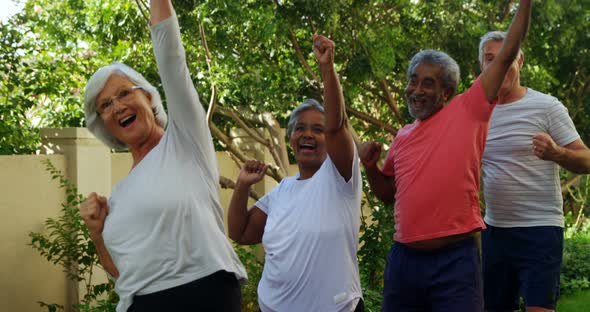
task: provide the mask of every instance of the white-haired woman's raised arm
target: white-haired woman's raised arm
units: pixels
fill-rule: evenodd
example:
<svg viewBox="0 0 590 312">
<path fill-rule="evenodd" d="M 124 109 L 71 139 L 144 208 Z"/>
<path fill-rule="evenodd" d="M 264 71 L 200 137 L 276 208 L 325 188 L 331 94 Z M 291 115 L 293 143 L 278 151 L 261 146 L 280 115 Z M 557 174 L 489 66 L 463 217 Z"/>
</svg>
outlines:
<svg viewBox="0 0 590 312">
<path fill-rule="evenodd" d="M 195 158 L 204 161 L 203 165 L 209 169 L 208 177 L 217 181 L 218 177 L 216 159 L 211 135 L 206 118 L 206 113 L 200 101 L 199 96 L 195 88 L 187 65 L 186 54 L 181 38 L 180 28 L 176 14 L 170 0 L 151 0 L 151 7 L 151 31 L 155 57 L 165 96 L 169 116 L 168 129 L 173 128 L 176 133 L 182 133 L 181 137 L 185 140 L 185 146 L 193 150 Z"/>
<path fill-rule="evenodd" d="M 151 25 L 155 25 L 171 16 L 173 11 L 171 0 L 150 0 L 150 21 Z"/>
</svg>

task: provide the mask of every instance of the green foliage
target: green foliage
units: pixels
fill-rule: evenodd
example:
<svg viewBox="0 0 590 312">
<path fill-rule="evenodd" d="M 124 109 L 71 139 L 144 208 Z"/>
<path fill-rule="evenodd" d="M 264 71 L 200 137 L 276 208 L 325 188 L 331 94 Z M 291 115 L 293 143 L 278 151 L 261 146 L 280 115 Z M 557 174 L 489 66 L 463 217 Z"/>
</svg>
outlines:
<svg viewBox="0 0 590 312">
<path fill-rule="evenodd" d="M 22 87 L 31 71 L 22 70 L 23 65 L 21 53 L 28 53 L 31 47 L 24 40 L 24 34 L 15 26 L 11 24 L 4 24 L 0 22 L 0 134 L 0 154 L 26 154 L 34 151 L 38 141 L 38 132 L 27 116 L 28 109 L 34 105 L 33 100 L 23 95 L 25 93 Z"/>
<path fill-rule="evenodd" d="M 546 1 L 536 1 L 533 13 L 534 21 L 531 25 L 530 34 L 525 49 L 525 63 L 528 64 L 523 73 L 525 82 L 532 87 L 551 94 L 560 99 L 568 109 L 578 130 L 582 134 L 582 138 L 587 138 L 590 130 L 590 100 L 589 96 L 590 88 L 590 61 L 587 56 L 590 52 L 590 37 L 587 32 L 590 27 L 590 0 L 548 0 Z"/>
<path fill-rule="evenodd" d="M 564 240 L 564 249 L 561 275 L 560 288 L 563 295 L 570 295 L 581 290 L 586 290 L 590 289 L 590 221 L 585 221 L 583 225 L 572 235 Z M 576 225 L 575 219 L 571 214 L 566 217 L 566 231 Z"/>
<path fill-rule="evenodd" d="M 261 252 L 256 253 L 256 250 L 260 251 L 261 245 L 249 246 L 244 246 L 233 244 L 234 249 L 239 257 L 248 274 L 248 279 L 247 283 L 243 284 L 241 289 L 242 291 L 242 310 L 246 312 L 254 312 L 259 311 L 257 291 L 257 288 L 262 275 L 264 261 L 262 259 Z"/>
<path fill-rule="evenodd" d="M 563 261 L 560 287 L 563 294 L 571 294 L 577 291 L 590 289 L 590 239 L 578 239 L 570 239 L 565 241 L 564 259 Z"/>
<path fill-rule="evenodd" d="M 38 302 L 39 304 L 42 308 L 46 308 L 48 312 L 52 312 L 65 311 L 65 310 L 64 306 L 56 304 L 49 304 L 42 302 Z"/>
<path fill-rule="evenodd" d="M 565 295 L 571 295 L 577 291 L 590 289 L 590 219 L 587 218 L 589 209 L 590 199 L 590 179 L 588 176 L 578 177 L 579 181 L 577 185 L 568 187 L 568 193 L 564 210 L 568 212 L 565 217 L 565 235 L 563 259 L 561 274 L 560 285 L 561 292 Z"/>
<path fill-rule="evenodd" d="M 457 60 L 462 70 L 461 90 L 472 83 L 478 70 L 477 47 L 480 35 L 491 29 L 506 29 L 512 16 L 514 1 L 483 1 L 479 0 L 447 1 L 357 1 L 353 0 L 315 1 L 255 1 L 190 0 L 175 2 L 191 70 L 198 92 L 207 104 L 212 84 L 218 87 L 217 102 L 222 106 L 245 112 L 273 112 L 283 125 L 292 108 L 305 97 L 321 98 L 321 86 L 315 79 L 320 75 L 310 46 L 312 33 L 329 35 L 336 43 L 336 62 L 349 108 L 375 117 L 378 123 L 355 116 L 350 121 L 363 138 L 382 139 L 392 134 L 383 131 L 383 123 L 398 128 L 412 120 L 405 110 L 404 93 L 406 66 L 411 56 L 424 47 L 445 50 Z M 0 153 L 29 153 L 38 146 L 37 129 L 43 126 L 79 126 L 83 123 L 81 111 L 81 91 L 88 76 L 98 68 L 115 60 L 122 61 L 137 69 L 157 86 L 159 79 L 153 59 L 147 23 L 136 1 L 100 0 L 74 1 L 28 0 L 24 11 L 1 27 L 0 74 L 4 83 L 0 89 L 0 99 L 5 105 L 0 113 L 5 122 L 0 144 Z M 590 109 L 588 83 L 589 13 L 588 0 L 535 1 L 531 30 L 524 47 L 526 57 L 523 79 L 525 84 L 559 97 L 570 110 L 579 129 L 586 135 L 590 130 L 587 113 Z M 216 125 L 226 130 L 235 125 L 223 118 L 215 118 Z M 211 57 L 210 70 L 202 41 L 206 38 Z M 390 105 L 397 106 L 401 113 L 400 119 L 392 114 Z M 384 85 L 390 90 L 394 103 L 388 103 Z M 203 25 L 203 38 L 198 26 Z"/>
<path fill-rule="evenodd" d="M 367 179 L 363 179 L 365 199 L 363 201 L 363 214 L 361 222 L 361 235 L 359 239 L 360 247 L 358 251 L 359 268 L 364 301 L 367 311 L 380 311 L 382 299 L 383 277 L 387 256 L 393 243 L 394 224 L 393 221 L 393 207 L 383 204 L 369 189 Z M 364 214 L 368 211 L 368 215 Z"/>
<path fill-rule="evenodd" d="M 92 280 L 96 268 L 100 266 L 94 245 L 90 239 L 88 230 L 81 220 L 78 207 L 84 200 L 83 196 L 79 194 L 74 184 L 66 179 L 60 171 L 56 169 L 50 161 L 44 161 L 47 170 L 51 175 L 52 179 L 59 181 L 61 188 L 65 190 L 66 200 L 62 205 L 61 212 L 58 218 L 48 218 L 45 222 L 46 233 L 31 232 L 29 235 L 31 239 L 30 245 L 50 262 L 63 268 L 70 280 L 76 282 L 84 282 L 86 293 L 77 308 L 83 311 L 113 311 L 118 300 L 113 290 L 115 285 L 111 282 L 98 284 L 94 284 Z M 61 311 L 64 307 L 59 305 L 40 302 L 40 305 L 50 311 Z"/>
<path fill-rule="evenodd" d="M 586 175 L 582 176 L 577 175 L 561 170 L 561 177 L 562 181 L 571 181 L 566 188 L 567 193 L 564 197 L 564 211 L 567 226 L 565 234 L 567 239 L 579 231 L 587 231 L 586 227 L 590 226 L 585 220 L 590 214 L 590 176 Z"/>
<path fill-rule="evenodd" d="M 560 299 L 557 306 L 556 311 L 563 312 L 575 312 L 586 311 L 590 305 L 590 290 L 580 291 L 576 293 L 567 295 Z"/>
</svg>

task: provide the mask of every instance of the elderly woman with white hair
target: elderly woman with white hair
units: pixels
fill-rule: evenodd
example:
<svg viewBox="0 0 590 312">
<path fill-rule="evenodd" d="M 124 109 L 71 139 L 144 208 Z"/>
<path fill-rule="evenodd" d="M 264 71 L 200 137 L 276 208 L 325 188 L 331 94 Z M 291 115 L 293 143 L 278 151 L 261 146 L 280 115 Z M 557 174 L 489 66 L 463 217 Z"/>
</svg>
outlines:
<svg viewBox="0 0 590 312">
<path fill-rule="evenodd" d="M 325 108 L 314 100 L 306 100 L 292 112 L 288 125 L 288 135 L 299 169 L 299 174 L 282 180 L 280 184 L 259 200 L 251 209 L 247 209 L 248 191 L 250 186 L 262 180 L 268 166 L 256 160 L 247 161 L 240 172 L 228 213 L 228 226 L 230 238 L 241 244 L 256 244 L 262 242 L 265 252 L 265 262 L 262 277 L 258 287 L 258 300 L 261 311 L 297 312 L 302 311 L 341 312 L 364 311 L 360 283 L 357 258 L 362 182 L 358 158 L 352 136 L 347 124 L 343 96 L 333 64 L 334 43 L 325 37 L 315 36 L 314 41 L 314 52 L 318 60 L 324 81 L 324 92 Z"/>
<path fill-rule="evenodd" d="M 170 0 L 151 0 L 151 30 L 157 64 L 167 100 L 169 115 L 168 119 L 157 90 L 141 75 L 126 65 L 114 63 L 98 70 L 88 81 L 85 97 L 85 111 L 88 129 L 111 148 L 128 148 L 133 158 L 132 170 L 112 191 L 109 200 L 92 192 L 80 208 L 81 215 L 89 230 L 102 266 L 115 280 L 115 290 L 121 299 L 116 311 L 241 311 L 241 294 L 239 281 L 246 279 L 246 272 L 225 236 L 223 226 L 223 210 L 219 202 L 218 171 L 211 135 L 207 125 L 205 113 L 189 75 L 177 20 Z"/>
</svg>

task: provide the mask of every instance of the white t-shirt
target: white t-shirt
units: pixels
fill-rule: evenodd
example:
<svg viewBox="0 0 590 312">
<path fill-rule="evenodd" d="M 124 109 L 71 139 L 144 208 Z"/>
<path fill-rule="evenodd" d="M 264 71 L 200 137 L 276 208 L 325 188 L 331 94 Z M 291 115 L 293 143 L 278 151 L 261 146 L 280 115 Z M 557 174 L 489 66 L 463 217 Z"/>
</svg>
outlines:
<svg viewBox="0 0 590 312">
<path fill-rule="evenodd" d="M 133 300 L 133 296 L 152 293 L 191 282 L 220 270 L 236 273 L 237 279 L 246 279 L 246 272 L 224 234 L 223 211 L 219 201 L 218 170 L 212 139 L 206 120 L 205 113 L 189 75 L 176 15 L 151 27 L 156 60 L 168 102 L 169 124 L 162 139 L 128 175 L 115 186 L 109 199 L 110 210 L 106 220 L 103 235 L 106 246 L 120 274 L 116 282 L 115 289 L 120 298 L 116 311 L 126 312 Z"/>
<path fill-rule="evenodd" d="M 532 142 L 534 135 L 541 132 L 549 134 L 558 145 L 563 146 L 571 143 L 579 138 L 578 134 L 565 106 L 553 97 L 528 88 L 526 95 L 521 99 L 512 103 L 496 105 L 492 115 L 483 160 L 483 180 L 486 208 L 485 223 L 498 227 L 565 226 L 562 208 L 563 202 L 560 186 L 559 167 L 555 162 L 542 160 L 535 156 L 532 150 Z"/>
<path fill-rule="evenodd" d="M 309 179 L 299 181 L 297 176 L 284 178 L 280 184 L 254 204 L 268 215 L 262 241 L 266 253 L 263 273 L 258 289 L 259 304 L 262 311 L 295 312 L 305 311 L 310 312 L 353 311 L 361 295 L 357 256 L 357 251 L 360 222 L 360 209 L 362 185 L 358 157 L 355 150 L 351 180 L 346 182 L 328 156 L 319 170 Z"/>
</svg>

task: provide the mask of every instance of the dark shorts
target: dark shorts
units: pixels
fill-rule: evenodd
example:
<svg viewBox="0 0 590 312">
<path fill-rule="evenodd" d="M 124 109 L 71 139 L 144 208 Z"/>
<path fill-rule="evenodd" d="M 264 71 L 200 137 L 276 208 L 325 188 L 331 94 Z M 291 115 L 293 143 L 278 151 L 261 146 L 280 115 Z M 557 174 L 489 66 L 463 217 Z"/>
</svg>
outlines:
<svg viewBox="0 0 590 312">
<path fill-rule="evenodd" d="M 559 294 L 560 271 L 563 252 L 563 228 L 554 226 L 501 228 L 488 225 L 486 230 L 482 234 L 482 250 L 485 308 L 491 310 L 518 310 L 520 294 L 522 296 L 527 307 L 537 306 L 548 309 L 555 309 L 556 304 Z"/>
<path fill-rule="evenodd" d="M 237 312 L 241 311 L 241 303 L 242 299 L 240 286 L 235 274 L 224 271 L 217 271 L 217 272 L 189 283 L 154 293 L 143 295 L 134 296 L 133 304 L 128 310 L 128 312 L 150 312 L 173 311 L 192 311 L 215 312 Z"/>
<path fill-rule="evenodd" d="M 483 311 L 483 299 L 479 252 L 474 238 L 469 238 L 433 251 L 418 251 L 398 242 L 394 244 L 388 256 L 384 277 L 384 284 L 382 312 L 422 311 L 461 311 L 478 312 Z"/>
</svg>

